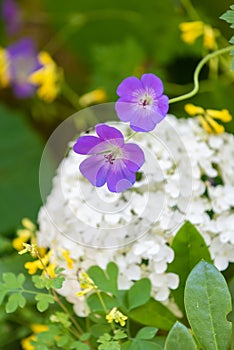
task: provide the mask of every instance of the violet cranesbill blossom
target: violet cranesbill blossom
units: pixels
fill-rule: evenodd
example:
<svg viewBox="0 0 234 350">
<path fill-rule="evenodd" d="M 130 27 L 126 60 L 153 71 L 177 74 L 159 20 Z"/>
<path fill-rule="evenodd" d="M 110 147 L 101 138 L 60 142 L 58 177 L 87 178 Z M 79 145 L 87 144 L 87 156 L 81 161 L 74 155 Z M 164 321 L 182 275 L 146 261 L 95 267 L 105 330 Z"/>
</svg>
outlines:
<svg viewBox="0 0 234 350">
<path fill-rule="evenodd" d="M 9 66 L 9 70 L 10 82 L 13 87 L 13 91 L 16 97 L 21 98 L 26 98 L 32 96 L 35 92 L 36 86 L 29 82 L 29 76 L 35 71 L 41 68 L 42 66 L 38 61 L 36 48 L 34 43 L 30 38 L 25 38 L 9 46 L 6 50 L 7 57 Z"/>
<path fill-rule="evenodd" d="M 150 73 L 142 75 L 141 79 L 134 77 L 128 77 L 121 82 L 117 89 L 117 93 L 120 98 L 116 101 L 115 108 L 119 119 L 124 122 L 130 122 L 130 126 L 134 131 L 141 132 L 145 132 L 153 130 L 156 126 L 166 115 L 169 108 L 168 97 L 163 94 L 164 89 L 162 81 L 155 75 Z"/>
<path fill-rule="evenodd" d="M 14 35 L 18 34 L 22 26 L 22 14 L 20 8 L 18 4 L 15 0 L 3 0 L 1 8 L 1 12 L 3 20 L 5 24 L 7 34 L 11 36 L 12 35 Z"/>
<path fill-rule="evenodd" d="M 89 180 L 91 184 L 97 187 L 101 187 L 106 183 L 110 192 L 122 192 L 132 187 L 136 180 L 136 173 L 141 167 L 145 161 L 144 154 L 140 147 L 133 143 L 124 143 L 124 138 L 122 133 L 117 129 L 104 124 L 97 124 L 95 129 L 98 136 L 83 136 L 78 139 L 73 147 L 73 149 L 76 153 L 91 156 L 82 161 L 79 168 L 83 176 Z"/>
</svg>

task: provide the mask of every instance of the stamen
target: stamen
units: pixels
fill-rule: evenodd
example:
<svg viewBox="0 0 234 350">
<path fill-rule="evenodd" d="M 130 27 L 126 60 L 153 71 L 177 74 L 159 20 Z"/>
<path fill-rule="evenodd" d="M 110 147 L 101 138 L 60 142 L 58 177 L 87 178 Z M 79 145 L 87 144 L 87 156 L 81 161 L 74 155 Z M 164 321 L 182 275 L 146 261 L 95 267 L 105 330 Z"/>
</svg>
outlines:
<svg viewBox="0 0 234 350">
<path fill-rule="evenodd" d="M 114 158 L 113 157 L 112 153 L 111 153 L 107 155 L 104 155 L 104 157 L 106 160 L 106 162 L 110 162 L 108 163 L 113 164 L 113 161 L 116 159 Z"/>
</svg>

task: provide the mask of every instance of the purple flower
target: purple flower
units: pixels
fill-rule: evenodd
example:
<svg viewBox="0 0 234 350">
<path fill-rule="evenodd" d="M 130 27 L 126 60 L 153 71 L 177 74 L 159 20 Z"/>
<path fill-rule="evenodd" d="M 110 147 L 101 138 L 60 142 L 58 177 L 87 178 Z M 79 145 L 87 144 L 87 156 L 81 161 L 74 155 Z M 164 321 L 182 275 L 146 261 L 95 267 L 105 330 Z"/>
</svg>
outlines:
<svg viewBox="0 0 234 350">
<path fill-rule="evenodd" d="M 12 0 L 3 0 L 1 12 L 2 12 L 2 16 L 6 26 L 6 30 L 8 35 L 13 35 L 18 34 L 21 28 L 22 24 L 22 15 L 19 7 L 16 1 Z"/>
<path fill-rule="evenodd" d="M 118 117 L 124 122 L 130 122 L 130 126 L 134 131 L 141 132 L 145 132 L 153 130 L 158 123 L 165 117 L 169 109 L 168 98 L 166 95 L 162 95 L 164 90 L 162 82 L 158 77 L 153 74 L 143 74 L 141 80 L 135 77 L 129 77 L 123 80 L 117 89 L 117 93 L 120 97 L 115 106 Z"/>
<path fill-rule="evenodd" d="M 6 50 L 9 66 L 9 71 L 10 81 L 13 86 L 13 90 L 16 97 L 21 98 L 25 98 L 29 97 L 35 93 L 36 86 L 29 82 L 29 77 L 33 72 L 42 67 L 38 60 L 36 48 L 34 43 L 30 38 L 25 38 L 9 46 Z"/>
<path fill-rule="evenodd" d="M 136 182 L 136 173 L 144 163 L 144 153 L 138 145 L 131 143 L 125 144 L 123 135 L 118 129 L 102 124 L 98 124 L 95 129 L 98 136 L 81 136 L 76 142 L 73 148 L 74 151 L 79 154 L 86 154 L 91 156 L 84 160 L 80 165 L 80 170 L 83 176 L 87 178 L 93 186 L 100 187 L 107 183 L 108 189 L 112 192 L 122 192 L 130 188 Z"/>
</svg>

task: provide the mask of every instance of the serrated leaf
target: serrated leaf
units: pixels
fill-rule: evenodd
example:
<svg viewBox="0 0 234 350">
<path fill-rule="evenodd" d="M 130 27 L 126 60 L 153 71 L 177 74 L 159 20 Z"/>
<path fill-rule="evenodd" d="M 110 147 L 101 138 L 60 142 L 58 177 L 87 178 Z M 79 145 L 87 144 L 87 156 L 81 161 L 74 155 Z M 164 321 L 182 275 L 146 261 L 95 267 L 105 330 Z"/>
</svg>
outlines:
<svg viewBox="0 0 234 350">
<path fill-rule="evenodd" d="M 7 313 L 12 313 L 16 311 L 18 307 L 19 307 L 23 308 L 24 307 L 26 303 L 26 299 L 23 297 L 21 293 L 14 293 L 9 296 L 8 301 L 5 308 Z"/>
<path fill-rule="evenodd" d="M 135 321 L 146 326 L 150 326 L 158 328 L 164 330 L 170 330 L 172 326 L 173 326 L 177 319 L 175 315 L 170 312 L 166 307 L 159 302 L 151 298 L 146 304 L 135 309 L 131 310 L 128 316 Z"/>
<path fill-rule="evenodd" d="M 55 277 L 56 278 L 51 279 L 51 282 L 50 287 L 55 289 L 59 289 L 62 288 L 63 283 L 65 279 L 63 276 L 59 275 Z"/>
<path fill-rule="evenodd" d="M 176 322 L 172 329 L 170 331 L 166 340 L 165 346 L 164 350 L 182 350 L 186 349 L 193 350 L 197 350 L 197 347 L 195 342 L 191 334 L 187 328 L 182 324 L 180 322 Z"/>
<path fill-rule="evenodd" d="M 43 276 L 34 275 L 33 277 L 32 275 L 32 281 L 33 281 L 36 288 L 39 289 L 44 289 L 45 287 L 46 282 L 44 278 L 43 277 Z"/>
<path fill-rule="evenodd" d="M 111 293 L 116 296 L 117 296 L 118 292 L 117 277 L 118 279 L 118 268 L 116 264 L 112 262 L 110 262 L 107 266 L 106 271 L 102 270 L 99 266 L 92 266 L 92 267 L 88 269 L 87 273 L 98 287 L 99 290 L 109 293 Z"/>
<path fill-rule="evenodd" d="M 134 284 L 129 290 L 127 294 L 128 306 L 129 310 L 131 310 L 144 304 L 148 302 L 150 298 L 151 287 L 151 283 L 149 279 L 148 278 L 144 278 L 140 280 L 134 283 Z"/>
<path fill-rule="evenodd" d="M 136 339 L 140 339 L 147 340 L 152 339 L 155 335 L 157 333 L 158 329 L 154 327 L 145 327 L 141 329 L 137 332 Z"/>
<path fill-rule="evenodd" d="M 203 261 L 194 267 L 187 280 L 185 288 L 185 306 L 188 319 L 194 333 L 202 348 L 209 350 L 227 350 L 230 344 L 232 327 L 231 323 L 227 321 L 227 315 L 232 311 L 231 298 L 225 279 L 222 274 L 212 265 L 204 261 Z"/>
<path fill-rule="evenodd" d="M 13 273 L 12 272 L 8 272 L 3 274 L 3 279 L 5 283 L 5 287 L 10 290 L 15 289 L 21 288 L 22 287 L 22 283 L 20 283 L 22 276 L 18 282 L 18 277 Z M 20 275 L 22 275 L 21 273 Z"/>
<path fill-rule="evenodd" d="M 190 222 L 186 222 L 180 229 L 177 233 L 172 242 L 171 247 L 174 251 L 175 255 L 173 262 L 168 265 L 167 272 L 172 272 L 178 275 L 180 280 L 179 285 L 177 289 L 171 292 L 176 302 L 180 309 L 184 312 L 184 290 L 186 281 L 189 274 L 195 265 L 202 259 L 211 262 L 209 250 L 203 238 L 195 227 Z"/>
<path fill-rule="evenodd" d="M 113 338 L 114 340 L 118 340 L 127 338 L 127 335 L 123 330 L 119 329 L 114 332 L 114 336 Z"/>
<path fill-rule="evenodd" d="M 38 302 L 37 303 L 37 307 L 38 311 L 43 312 L 48 309 L 49 305 L 54 303 L 54 299 L 52 295 L 48 294 L 37 294 L 35 298 Z"/>
</svg>

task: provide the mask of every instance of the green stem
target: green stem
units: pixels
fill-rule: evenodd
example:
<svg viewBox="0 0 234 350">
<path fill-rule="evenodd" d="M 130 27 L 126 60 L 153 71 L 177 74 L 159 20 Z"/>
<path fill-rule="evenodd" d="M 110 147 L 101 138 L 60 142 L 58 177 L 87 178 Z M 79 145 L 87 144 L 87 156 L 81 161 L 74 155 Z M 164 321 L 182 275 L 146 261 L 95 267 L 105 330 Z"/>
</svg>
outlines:
<svg viewBox="0 0 234 350">
<path fill-rule="evenodd" d="M 192 4 L 190 0 L 181 0 L 181 3 L 186 10 L 190 18 L 194 20 L 199 20 L 199 16 L 197 12 Z"/>
<path fill-rule="evenodd" d="M 128 136 L 125 141 L 126 142 L 127 142 L 138 133 L 136 132 L 134 132 Z"/>
<path fill-rule="evenodd" d="M 96 292 L 100 301 L 101 304 L 107 316 L 108 313 L 108 310 L 103 299 L 99 290 L 96 290 Z M 111 323 L 111 327 L 113 331 L 115 330 L 115 326 L 113 322 Z"/>
<path fill-rule="evenodd" d="M 197 94 L 197 93 L 199 90 L 199 75 L 201 70 L 206 63 L 211 59 L 218 56 L 231 51 L 233 48 L 233 46 L 229 46 L 227 47 L 226 47 L 211 53 L 205 56 L 198 64 L 195 70 L 193 78 L 194 86 L 194 88 L 190 92 L 180 96 L 170 99 L 169 102 L 171 104 L 177 102 L 182 101 L 186 99 L 190 98 Z"/>
<path fill-rule="evenodd" d="M 67 99 L 76 110 L 80 110 L 81 108 L 80 104 L 79 103 L 79 96 L 65 81 L 62 87 L 62 92 L 63 96 Z"/>
</svg>

